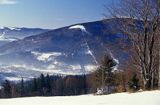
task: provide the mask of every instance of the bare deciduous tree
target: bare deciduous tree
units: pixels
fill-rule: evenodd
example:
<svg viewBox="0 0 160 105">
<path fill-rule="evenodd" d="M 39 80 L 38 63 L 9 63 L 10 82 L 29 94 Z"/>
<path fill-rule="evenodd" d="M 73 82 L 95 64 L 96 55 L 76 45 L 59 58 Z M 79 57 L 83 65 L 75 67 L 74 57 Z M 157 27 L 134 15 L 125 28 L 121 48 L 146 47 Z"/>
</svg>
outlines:
<svg viewBox="0 0 160 105">
<path fill-rule="evenodd" d="M 107 7 L 107 9 L 112 17 L 124 20 L 122 21 L 121 21 L 119 25 L 120 29 L 126 36 L 130 42 L 130 48 L 126 50 L 129 52 L 131 61 L 134 66 L 134 69 L 138 70 L 142 77 L 145 89 L 153 89 L 158 86 L 159 77 L 160 69 L 160 56 L 159 52 L 160 46 L 160 9 L 159 0 L 121 0 L 119 5 L 114 7 Z"/>
</svg>

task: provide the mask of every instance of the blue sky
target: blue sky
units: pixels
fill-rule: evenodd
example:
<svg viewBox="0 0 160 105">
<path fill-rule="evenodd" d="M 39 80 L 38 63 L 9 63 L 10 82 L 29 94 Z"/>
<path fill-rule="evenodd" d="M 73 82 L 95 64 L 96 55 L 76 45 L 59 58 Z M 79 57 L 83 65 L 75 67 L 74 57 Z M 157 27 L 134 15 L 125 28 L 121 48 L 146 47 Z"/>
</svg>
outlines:
<svg viewBox="0 0 160 105">
<path fill-rule="evenodd" d="M 103 18 L 103 13 L 105 13 L 104 5 L 110 5 L 113 0 L 0 0 L 0 26 L 15 27 L 30 27 L 49 28 L 53 29 L 55 28 L 62 27 L 68 25 L 85 22 L 99 20 Z"/>
</svg>

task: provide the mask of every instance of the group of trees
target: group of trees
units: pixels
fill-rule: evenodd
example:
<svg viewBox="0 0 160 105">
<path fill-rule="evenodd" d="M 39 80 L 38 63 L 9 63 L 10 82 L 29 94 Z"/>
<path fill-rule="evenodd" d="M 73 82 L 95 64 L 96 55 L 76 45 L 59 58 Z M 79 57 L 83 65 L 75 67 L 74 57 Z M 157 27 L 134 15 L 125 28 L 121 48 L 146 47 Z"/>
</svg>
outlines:
<svg viewBox="0 0 160 105">
<path fill-rule="evenodd" d="M 125 74 L 121 71 L 122 72 L 118 72 L 114 71 L 114 68 L 117 64 L 114 59 L 110 56 L 106 55 L 102 61 L 102 62 L 95 72 L 92 73 L 87 75 L 77 75 L 59 76 L 55 76 L 45 75 L 41 74 L 39 78 L 34 78 L 28 81 L 24 81 L 22 77 L 22 80 L 18 83 L 14 83 L 7 80 L 2 84 L 3 88 L 0 91 L 0 97 L 3 98 L 23 97 L 36 96 L 59 96 L 78 95 L 92 93 L 96 93 L 97 89 L 98 88 L 102 89 L 105 94 L 116 92 L 122 92 L 127 90 L 127 85 L 130 80 L 130 87 L 134 89 L 139 86 L 139 82 L 135 76 L 132 78 L 127 79 L 122 77 L 126 77 L 126 74 L 128 75 L 128 73 Z"/>
<path fill-rule="evenodd" d="M 124 40 L 125 39 L 129 40 L 130 42 L 127 46 L 122 44 L 123 49 L 127 51 L 130 59 L 129 58 L 130 62 L 127 64 L 129 65 L 127 69 L 132 69 L 141 77 L 139 77 L 142 82 L 144 90 L 145 89 L 155 89 L 159 87 L 160 85 L 160 1 L 158 0 L 121 0 L 118 5 L 110 7 L 106 7 L 112 17 L 120 19 L 124 18 L 123 19 L 123 21 L 119 22 L 119 26 L 120 32 L 124 34 L 125 36 Z"/>
<path fill-rule="evenodd" d="M 102 91 L 104 91 L 104 89 L 107 93 L 111 93 L 112 89 L 111 91 L 111 86 L 112 88 L 115 84 L 116 86 L 115 79 L 116 79 L 115 76 L 114 71 L 113 71 L 115 66 L 117 65 L 117 64 L 110 55 L 105 55 L 100 65 L 94 73 L 93 76 L 95 83 L 96 87 L 103 89 Z M 103 88 L 107 88 L 107 90 L 105 89 Z"/>
<path fill-rule="evenodd" d="M 94 81 L 94 84 L 91 86 L 95 85 L 95 87 L 100 89 L 101 91 L 100 95 L 101 94 L 108 94 L 116 92 L 134 91 L 138 91 L 141 87 L 140 78 L 137 73 L 133 70 L 118 70 L 116 69 L 117 63 L 110 55 L 105 55 L 100 65 L 94 73 L 92 73 L 92 81 Z"/>
<path fill-rule="evenodd" d="M 22 79 L 21 82 L 17 83 L 14 83 L 7 80 L 2 84 L 3 88 L 0 91 L 0 97 L 3 98 L 23 97 L 30 96 L 59 96 L 74 95 L 87 94 L 85 93 L 95 92 L 96 89 L 90 87 L 92 86 L 88 84 L 90 83 L 87 83 L 87 78 L 90 78 L 90 75 L 72 76 L 52 76 L 46 75 L 45 77 L 42 73 L 41 76 L 39 78 L 35 78 L 29 81 L 24 81 L 22 77 Z"/>
</svg>

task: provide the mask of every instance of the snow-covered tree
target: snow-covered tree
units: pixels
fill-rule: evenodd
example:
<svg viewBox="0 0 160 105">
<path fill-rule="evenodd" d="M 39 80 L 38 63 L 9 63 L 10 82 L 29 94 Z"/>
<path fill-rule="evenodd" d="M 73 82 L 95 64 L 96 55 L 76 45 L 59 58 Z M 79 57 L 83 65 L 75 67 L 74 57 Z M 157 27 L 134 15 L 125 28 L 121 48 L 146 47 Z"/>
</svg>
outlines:
<svg viewBox="0 0 160 105">
<path fill-rule="evenodd" d="M 96 86 L 99 87 L 102 92 L 103 90 L 102 94 L 105 90 L 105 93 L 110 93 L 110 88 L 113 86 L 114 82 L 114 77 L 113 70 L 116 65 L 116 63 L 112 57 L 108 55 L 105 55 L 102 61 L 100 66 L 95 73 L 95 81 L 97 82 L 94 82 L 98 85 Z"/>
</svg>

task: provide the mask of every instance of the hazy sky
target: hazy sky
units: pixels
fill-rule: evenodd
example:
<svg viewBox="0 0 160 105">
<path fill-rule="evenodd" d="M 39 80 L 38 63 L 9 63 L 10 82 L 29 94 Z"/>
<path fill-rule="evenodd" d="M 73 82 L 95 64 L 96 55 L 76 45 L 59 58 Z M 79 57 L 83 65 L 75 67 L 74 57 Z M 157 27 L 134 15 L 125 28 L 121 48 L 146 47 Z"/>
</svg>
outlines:
<svg viewBox="0 0 160 105">
<path fill-rule="evenodd" d="M 31 27 L 50 28 L 56 28 L 77 23 L 99 20 L 103 18 L 103 13 L 105 12 L 104 5 L 108 5 L 113 1 L 111 0 L 0 0 L 0 26 L 14 27 Z"/>
</svg>

